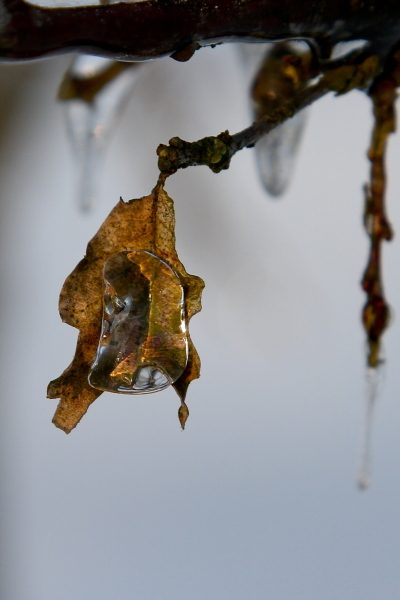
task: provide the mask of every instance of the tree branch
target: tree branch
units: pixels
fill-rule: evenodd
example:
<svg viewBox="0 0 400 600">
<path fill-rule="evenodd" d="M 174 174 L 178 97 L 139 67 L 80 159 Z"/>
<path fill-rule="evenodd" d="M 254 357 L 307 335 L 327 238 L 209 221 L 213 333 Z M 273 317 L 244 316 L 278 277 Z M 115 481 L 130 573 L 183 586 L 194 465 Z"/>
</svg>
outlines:
<svg viewBox="0 0 400 600">
<path fill-rule="evenodd" d="M 192 0 L 185 2 L 181 0 L 151 0 L 124 2 L 74 7 L 72 0 L 70 8 L 45 8 L 19 0 L 0 0 L 0 60 L 28 60 L 54 53 L 84 52 L 126 61 L 140 61 L 177 53 L 184 61 L 186 48 L 225 41 L 272 41 L 277 39 L 298 38 L 315 40 L 320 47 L 330 48 L 338 42 L 359 39 L 378 42 L 379 52 L 387 53 L 394 42 L 400 39 L 400 3 L 396 0 L 370 0 L 366 2 L 347 0 L 320 2 L 313 0 L 248 0 Z M 185 57 L 190 58 L 191 52 L 187 52 Z"/>
<path fill-rule="evenodd" d="M 249 127 L 233 135 L 226 131 L 216 136 L 210 136 L 194 142 L 188 142 L 177 137 L 172 138 L 168 145 L 160 144 L 157 149 L 158 161 L 158 166 L 164 178 L 169 176 L 181 168 L 186 168 L 190 166 L 205 165 L 216 173 L 229 168 L 231 159 L 235 153 L 244 148 L 253 146 L 256 142 L 286 120 L 330 91 L 334 91 L 338 94 L 343 94 L 357 87 L 364 88 L 367 84 L 380 70 L 380 60 L 375 54 L 355 54 L 347 63 L 331 70 L 327 69 L 318 82 L 303 89 L 295 95 L 291 100 L 286 102 L 266 116 L 255 122 Z"/>
<path fill-rule="evenodd" d="M 302 102 L 293 101 L 276 110 L 273 114 L 256 121 L 249 127 L 231 136 L 227 130 L 217 136 L 210 136 L 194 142 L 188 142 L 177 137 L 172 138 L 168 145 L 160 144 L 157 149 L 158 161 L 158 166 L 161 172 L 168 176 L 174 173 L 179 169 L 191 166 L 204 165 L 208 166 L 213 172 L 218 173 L 222 170 L 229 168 L 231 158 L 241 149 L 252 146 L 262 137 L 303 108 L 326 94 L 329 90 L 318 85 L 306 89 Z"/>
</svg>

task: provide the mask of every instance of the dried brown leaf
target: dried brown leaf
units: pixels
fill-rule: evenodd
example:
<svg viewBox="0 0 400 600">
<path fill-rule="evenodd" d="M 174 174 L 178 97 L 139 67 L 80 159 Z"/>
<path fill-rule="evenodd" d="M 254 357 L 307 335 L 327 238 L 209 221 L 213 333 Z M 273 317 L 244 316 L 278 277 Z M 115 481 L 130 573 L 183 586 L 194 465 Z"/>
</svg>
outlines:
<svg viewBox="0 0 400 600">
<path fill-rule="evenodd" d="M 65 282 L 60 295 L 59 309 L 62 320 L 80 331 L 73 361 L 60 377 L 48 385 L 48 398 L 61 398 L 52 422 L 67 434 L 76 426 L 91 404 L 102 392 L 91 387 L 87 380 L 90 368 L 95 356 L 101 331 L 102 313 L 102 272 L 104 264 L 110 255 L 116 252 L 135 249 L 148 250 L 166 261 L 179 275 L 185 291 L 185 301 L 187 320 L 201 310 L 201 294 L 205 283 L 199 277 L 188 274 L 179 259 L 175 247 L 175 218 L 173 202 L 161 185 L 157 185 L 150 196 L 125 202 L 121 199 L 104 222 L 97 233 L 88 244 L 86 254 Z M 189 383 L 200 376 L 200 359 L 190 339 L 188 364 L 182 375 L 173 385 L 183 403 Z"/>
</svg>

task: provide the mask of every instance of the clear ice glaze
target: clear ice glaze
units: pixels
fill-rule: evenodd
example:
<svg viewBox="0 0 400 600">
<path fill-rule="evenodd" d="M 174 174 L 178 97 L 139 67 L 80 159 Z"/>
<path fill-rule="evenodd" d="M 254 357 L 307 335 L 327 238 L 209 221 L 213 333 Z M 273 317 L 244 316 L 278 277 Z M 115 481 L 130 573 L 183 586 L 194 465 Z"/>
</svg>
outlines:
<svg viewBox="0 0 400 600">
<path fill-rule="evenodd" d="M 103 317 L 102 330 L 96 357 L 91 368 L 88 379 L 90 385 L 95 388 L 115 393 L 138 394 L 157 392 L 167 387 L 178 379 L 185 369 L 188 358 L 188 341 L 184 307 L 184 290 L 177 274 L 168 264 L 150 252 L 143 250 L 134 250 L 115 253 L 106 262 L 103 272 Z"/>
</svg>

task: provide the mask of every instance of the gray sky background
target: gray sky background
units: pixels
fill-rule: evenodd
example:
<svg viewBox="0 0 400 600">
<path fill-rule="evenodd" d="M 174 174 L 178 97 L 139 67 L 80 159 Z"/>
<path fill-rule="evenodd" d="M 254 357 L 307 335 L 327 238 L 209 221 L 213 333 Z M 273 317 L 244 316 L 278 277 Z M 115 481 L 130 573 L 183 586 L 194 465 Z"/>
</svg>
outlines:
<svg viewBox="0 0 400 600">
<path fill-rule="evenodd" d="M 312 108 L 292 187 L 279 202 L 266 197 L 258 181 L 252 151 L 246 149 L 234 158 L 230 170 L 216 176 L 203 166 L 182 171 L 168 181 L 167 189 L 176 202 L 178 252 L 188 271 L 206 280 L 202 312 L 191 321 L 192 338 L 202 358 L 202 376 L 188 391 L 190 418 L 182 434 L 176 415 L 179 403 L 174 391 L 136 397 L 106 394 L 96 401 L 75 431 L 67 436 L 50 423 L 57 402 L 46 399 L 46 385 L 71 362 L 77 331 L 61 323 L 56 306 L 63 281 L 84 254 L 86 244 L 121 195 L 125 200 L 148 194 L 157 180 L 155 147 L 176 134 L 189 141 L 227 129 L 233 132 L 247 126 L 249 119 L 244 78 L 234 47 L 201 50 L 185 65 L 166 58 L 148 65 L 122 118 L 108 152 L 100 199 L 92 214 L 84 217 L 76 210 L 73 168 L 60 107 L 53 100 L 68 57 L 15 67 L 3 66 L 2 121 L 0 136 L 1 252 L 1 392 L 0 419 L 1 511 L 1 597 L 7 600 L 396 600 L 400 598 L 400 435 L 400 340 L 396 315 L 384 341 L 387 361 L 384 387 L 374 423 L 372 486 L 365 494 L 355 488 L 355 474 L 364 414 L 365 384 L 364 338 L 359 315 L 364 298 L 359 285 L 369 246 L 362 226 L 363 184 L 369 175 L 366 154 L 372 123 L 370 102 L 359 91 L 342 98 L 325 98 Z M 400 260 L 398 238 L 384 249 L 386 292 L 395 315 L 400 313 Z M 388 205 L 395 231 L 400 225 L 400 140 L 394 136 L 390 144 Z"/>
</svg>

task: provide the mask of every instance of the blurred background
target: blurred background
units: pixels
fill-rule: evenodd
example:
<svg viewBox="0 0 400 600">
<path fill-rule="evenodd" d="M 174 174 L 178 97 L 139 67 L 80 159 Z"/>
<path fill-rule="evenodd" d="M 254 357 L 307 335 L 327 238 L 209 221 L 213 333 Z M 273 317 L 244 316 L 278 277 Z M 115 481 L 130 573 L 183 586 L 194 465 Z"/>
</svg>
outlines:
<svg viewBox="0 0 400 600">
<path fill-rule="evenodd" d="M 400 339 L 397 315 L 400 311 L 400 258 L 398 237 L 384 248 L 385 290 L 395 318 L 385 336 L 386 369 L 373 430 L 372 484 L 365 493 L 356 488 L 355 477 L 364 419 L 366 391 L 365 343 L 359 315 L 365 298 L 358 285 L 367 259 L 368 241 L 362 226 L 363 191 L 370 170 L 366 156 L 372 125 L 370 101 L 359 91 L 340 98 L 326 97 L 312 107 L 290 189 L 281 200 L 268 198 L 259 182 L 252 150 L 244 150 L 233 158 L 230 170 L 217 175 L 204 167 L 190 168 L 169 178 L 166 189 L 176 202 L 178 253 L 187 270 L 204 278 L 203 311 L 191 321 L 191 334 L 202 360 L 202 378 L 190 385 L 187 401 L 191 415 L 183 433 L 176 418 L 179 402 L 173 390 L 135 397 L 103 393 L 69 437 L 50 423 L 57 403 L 46 398 L 46 385 L 65 369 L 73 355 L 78 332 L 60 321 L 56 304 L 63 281 L 82 257 L 87 243 L 121 195 L 126 200 L 148 194 L 157 180 L 156 146 L 176 135 L 190 141 L 228 129 L 233 133 L 250 124 L 246 80 L 236 47 L 227 45 L 199 50 L 187 64 L 163 58 L 145 66 L 107 152 L 98 202 L 90 214 L 81 214 L 77 207 L 74 165 L 65 130 L 62 106 L 54 100 L 60 80 L 71 59 L 60 57 L 23 65 L 2 65 L 0 94 L 1 294 L 0 514 L 1 536 L 0 597 L 5 600 L 279 600 L 398 599 L 400 594 L 400 434 Z M 390 140 L 388 210 L 396 232 L 400 223 L 400 137 Z"/>
</svg>

